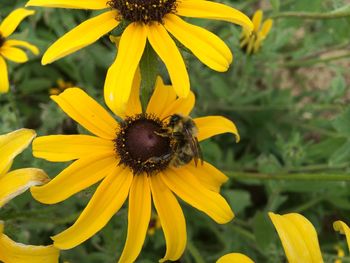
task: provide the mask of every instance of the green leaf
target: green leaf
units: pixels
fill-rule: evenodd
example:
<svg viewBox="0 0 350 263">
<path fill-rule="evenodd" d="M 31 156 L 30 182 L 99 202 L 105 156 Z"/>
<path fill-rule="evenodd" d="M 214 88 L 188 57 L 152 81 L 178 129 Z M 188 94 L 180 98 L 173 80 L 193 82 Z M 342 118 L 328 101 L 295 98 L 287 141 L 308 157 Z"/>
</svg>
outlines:
<svg viewBox="0 0 350 263">
<path fill-rule="evenodd" d="M 272 243 L 273 242 L 275 233 L 272 224 L 269 219 L 267 214 L 263 212 L 257 212 L 254 217 L 253 220 L 253 232 L 255 236 L 257 244 L 261 250 L 266 251 L 267 251 L 269 247 Z"/>
</svg>

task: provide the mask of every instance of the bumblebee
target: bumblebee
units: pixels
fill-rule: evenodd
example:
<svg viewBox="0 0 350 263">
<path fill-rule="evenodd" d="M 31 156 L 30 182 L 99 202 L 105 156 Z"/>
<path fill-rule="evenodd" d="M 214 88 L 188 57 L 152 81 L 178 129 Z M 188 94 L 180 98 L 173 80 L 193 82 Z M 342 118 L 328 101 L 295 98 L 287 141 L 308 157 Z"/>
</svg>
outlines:
<svg viewBox="0 0 350 263">
<path fill-rule="evenodd" d="M 173 142 L 173 157 L 170 163 L 176 167 L 184 165 L 189 163 L 193 158 L 196 166 L 197 166 L 199 159 L 203 166 L 203 157 L 199 143 L 197 138 L 198 130 L 196 125 L 192 118 L 178 114 L 170 115 L 169 123 L 167 125 L 168 133 Z"/>
<path fill-rule="evenodd" d="M 157 133 L 157 135 L 170 138 L 172 146 L 172 152 L 163 156 L 150 158 L 146 162 L 170 161 L 170 165 L 177 167 L 185 165 L 194 160 L 196 167 L 198 164 L 199 159 L 203 166 L 203 157 L 201 149 L 197 138 L 198 130 L 196 125 L 192 118 L 178 114 L 174 114 L 166 118 L 169 118 L 169 122 L 161 132 Z"/>
</svg>

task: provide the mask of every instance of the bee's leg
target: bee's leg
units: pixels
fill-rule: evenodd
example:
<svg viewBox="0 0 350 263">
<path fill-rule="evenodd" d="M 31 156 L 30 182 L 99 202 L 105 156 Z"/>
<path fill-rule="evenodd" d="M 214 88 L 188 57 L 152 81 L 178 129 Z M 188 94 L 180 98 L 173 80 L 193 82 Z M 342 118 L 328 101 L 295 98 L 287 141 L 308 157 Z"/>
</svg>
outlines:
<svg viewBox="0 0 350 263">
<path fill-rule="evenodd" d="M 143 165 L 151 163 L 156 163 L 164 161 L 168 161 L 172 156 L 172 154 L 170 153 L 159 157 L 152 157 L 143 162 Z"/>
<path fill-rule="evenodd" d="M 159 132 L 155 131 L 154 133 L 159 136 L 164 137 L 170 137 L 171 131 L 168 129 L 162 129 L 161 132 Z"/>
</svg>

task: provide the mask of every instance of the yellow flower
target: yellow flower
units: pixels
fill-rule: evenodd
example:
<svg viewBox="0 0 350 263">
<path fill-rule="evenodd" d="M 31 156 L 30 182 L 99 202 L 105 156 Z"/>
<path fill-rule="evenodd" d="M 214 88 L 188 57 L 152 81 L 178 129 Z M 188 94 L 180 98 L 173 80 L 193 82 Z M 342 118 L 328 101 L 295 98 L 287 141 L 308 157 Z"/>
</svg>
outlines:
<svg viewBox="0 0 350 263">
<path fill-rule="evenodd" d="M 67 82 L 62 79 L 58 79 L 57 82 L 57 87 L 51 87 L 49 91 L 50 95 L 57 95 L 59 94 L 65 90 L 69 88 L 74 87 L 73 83 L 71 82 Z"/>
<path fill-rule="evenodd" d="M 210 1 L 194 0 L 109 0 L 91 0 L 87 1 L 77 0 L 30 0 L 26 6 L 36 6 L 62 8 L 87 9 L 97 10 L 102 9 L 111 9 L 82 23 L 55 42 L 45 53 L 42 60 L 42 64 L 47 64 L 70 54 L 96 41 L 102 36 L 117 27 L 122 21 L 129 23 L 122 34 L 117 56 L 115 61 L 108 71 L 105 84 L 105 97 L 112 102 L 109 107 L 114 111 L 117 104 L 124 108 L 130 95 L 133 77 L 145 48 L 147 40 L 165 64 L 167 68 L 177 95 L 185 98 L 189 93 L 190 85 L 186 67 L 180 52 L 170 34 L 186 47 L 205 64 L 216 71 L 226 71 L 232 61 L 232 55 L 230 50 L 224 42 L 214 34 L 205 29 L 186 22 L 179 16 L 221 20 L 244 26 L 248 32 L 254 28 L 251 20 L 241 12 L 228 6 Z"/>
<path fill-rule="evenodd" d="M 186 229 L 184 215 L 174 193 L 186 202 L 209 216 L 220 224 L 229 222 L 234 215 L 226 200 L 219 194 L 220 187 L 228 178 L 209 163 L 205 162 L 196 166 L 193 161 L 180 167 L 170 165 L 175 158 L 170 137 L 164 135 L 166 120 L 175 113 L 188 116 L 194 105 L 195 99 L 192 92 L 187 98 L 177 98 L 174 89 L 170 86 L 165 86 L 160 78 L 157 79 L 155 90 L 145 113 L 142 113 L 139 97 L 140 75 L 136 74 L 133 84 L 133 91 L 124 113 L 120 117 L 124 119 L 119 123 L 101 106 L 81 89 L 71 88 L 52 98 L 67 114 L 94 135 L 58 135 L 39 137 L 33 143 L 33 155 L 54 162 L 77 160 L 46 185 L 32 188 L 33 197 L 42 203 L 51 204 L 61 202 L 76 193 L 102 180 L 89 203 L 77 220 L 71 227 L 52 238 L 55 246 L 61 249 L 70 249 L 84 242 L 105 226 L 110 219 L 121 208 L 128 196 L 128 226 L 126 243 L 119 262 L 134 262 L 141 251 L 151 218 L 151 195 L 163 229 L 167 246 L 166 254 L 162 260 L 177 260 L 182 255 L 186 245 Z M 228 132 L 236 135 L 238 140 L 238 133 L 234 123 L 217 115 L 193 119 L 199 131 L 197 137 L 200 142 L 214 135 Z"/>
<path fill-rule="evenodd" d="M 31 51 L 33 54 L 38 55 L 39 51 L 37 47 L 25 41 L 11 39 L 7 39 L 15 30 L 21 21 L 28 16 L 33 15 L 35 12 L 31 10 L 27 10 L 23 8 L 19 8 L 10 13 L 0 24 L 0 93 L 8 92 L 9 88 L 9 84 L 7 67 L 5 59 L 18 63 L 23 63 L 28 61 L 28 57 L 26 53 L 22 50 L 17 47 L 25 48 Z"/>
<path fill-rule="evenodd" d="M 39 185 L 46 183 L 49 179 L 44 171 L 34 168 L 29 168 L 19 169 L 9 172 L 13 159 L 27 147 L 36 135 L 33 130 L 25 129 L 21 129 L 4 135 L 0 135 L 0 208 L 16 196 L 22 193 L 32 186 Z"/>
<path fill-rule="evenodd" d="M 215 262 L 218 263 L 255 263 L 250 258 L 243 254 L 237 253 L 231 253 L 223 256 Z"/>
<path fill-rule="evenodd" d="M 9 172 L 13 159 L 29 145 L 31 141 L 36 135 L 34 131 L 26 129 L 21 129 L 8 134 L 0 136 L 0 208 L 4 205 L 11 199 L 22 193 L 32 186 L 39 185 L 46 183 L 49 179 L 45 173 L 42 170 L 33 168 L 20 169 Z M 33 263 L 58 263 L 59 251 L 51 245 L 52 246 L 32 246 L 14 242 L 8 236 L 4 234 L 4 223 L 0 221 L 0 262 Z"/>
<path fill-rule="evenodd" d="M 158 215 L 152 213 L 152 214 L 148 227 L 148 232 L 147 230 L 148 235 L 152 236 L 154 235 L 156 230 L 159 229 L 161 229 L 161 224 L 160 219 Z"/>
<path fill-rule="evenodd" d="M 303 262 L 308 263 L 322 263 L 323 261 L 316 231 L 311 222 L 301 215 L 296 213 L 293 213 L 282 215 L 275 214 L 270 211 L 269 215 L 278 233 L 285 251 L 289 263 L 299 263 Z M 350 229 L 343 221 L 336 221 L 333 225 L 335 230 L 346 235 L 349 248 L 350 250 Z"/>
<path fill-rule="evenodd" d="M 12 240 L 6 235 L 3 232 L 4 227 L 4 223 L 0 220 L 0 261 L 2 262 L 9 263 L 13 262 L 14 263 L 58 263 L 59 254 L 59 250 L 53 247 L 53 245 L 45 246 L 37 246 L 25 245 L 21 243 L 17 243 Z"/>
<path fill-rule="evenodd" d="M 262 10 L 257 10 L 254 14 L 252 19 L 254 26 L 253 32 L 247 31 L 244 27 L 241 34 L 240 43 L 240 47 L 244 50 L 245 50 L 247 54 L 255 53 L 259 50 L 261 46 L 263 41 L 264 41 L 271 29 L 273 23 L 273 19 L 268 19 L 264 21 L 262 25 L 261 24 L 263 16 L 263 14 Z"/>
<path fill-rule="evenodd" d="M 344 251 L 341 246 L 337 245 L 334 247 L 337 251 L 337 259 L 333 262 L 336 263 L 342 263 L 342 259 L 343 259 L 345 255 Z"/>
<path fill-rule="evenodd" d="M 347 225 L 347 224 L 342 221 L 335 221 L 333 225 L 334 230 L 335 230 L 346 236 L 346 238 L 349 250 L 350 252 L 350 229 Z"/>
</svg>

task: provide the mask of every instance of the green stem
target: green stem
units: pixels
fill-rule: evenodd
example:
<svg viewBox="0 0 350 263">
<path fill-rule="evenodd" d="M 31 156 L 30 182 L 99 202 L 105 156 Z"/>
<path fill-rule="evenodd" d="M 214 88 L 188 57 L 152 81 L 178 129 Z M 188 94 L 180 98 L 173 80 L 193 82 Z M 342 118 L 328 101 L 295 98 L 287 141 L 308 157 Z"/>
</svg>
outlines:
<svg viewBox="0 0 350 263">
<path fill-rule="evenodd" d="M 241 180 L 247 180 L 251 179 L 260 180 L 274 180 L 297 181 L 350 181 L 350 174 L 346 174 L 324 173 L 316 173 L 312 174 L 308 173 L 283 174 L 266 174 L 258 173 L 238 172 L 226 172 L 225 174 L 231 178 Z"/>
<path fill-rule="evenodd" d="M 320 63 L 324 63 L 332 61 L 350 57 L 350 53 L 346 53 L 346 54 L 335 56 L 330 57 L 326 58 L 321 58 L 305 60 L 297 60 L 288 62 L 281 65 L 282 66 L 287 67 L 306 66 L 310 66 L 314 64 Z"/>
<path fill-rule="evenodd" d="M 22 128 L 23 126 L 20 115 L 17 104 L 17 101 L 14 92 L 10 90 L 8 94 L 8 96 L 9 102 L 14 113 L 16 118 L 16 123 L 18 128 Z"/>
<path fill-rule="evenodd" d="M 229 225 L 231 226 L 231 230 L 236 233 L 247 239 L 251 241 L 254 241 L 255 243 L 255 236 L 250 232 L 241 227 L 237 226 L 233 224 Z"/>
<path fill-rule="evenodd" d="M 189 252 L 192 256 L 195 262 L 198 263 L 205 263 L 205 261 L 198 250 L 194 245 L 192 242 L 193 241 L 188 240 L 187 247 L 187 248 Z"/>
<path fill-rule="evenodd" d="M 323 196 L 319 196 L 321 197 L 316 197 L 316 198 L 309 201 L 301 205 L 297 206 L 293 208 L 289 208 L 288 210 L 281 212 L 281 214 L 288 213 L 290 211 L 292 211 L 296 213 L 301 213 L 308 209 L 313 207 L 317 204 L 321 202 L 325 199 L 327 199 Z"/>
<path fill-rule="evenodd" d="M 145 111 L 148 103 L 153 91 L 154 86 L 158 72 L 158 60 L 157 56 L 155 52 L 149 43 L 147 43 L 142 57 L 140 62 L 141 78 L 142 76 L 141 87 L 141 101 L 143 109 L 143 111 Z"/>
<path fill-rule="evenodd" d="M 334 19 L 346 17 L 350 16 L 350 5 L 346 5 L 346 6 L 340 8 L 332 11 L 324 13 L 320 12 L 302 12 L 298 11 L 282 12 L 272 15 L 271 18 L 275 19 L 282 18 L 292 18 L 313 19 Z"/>
</svg>

